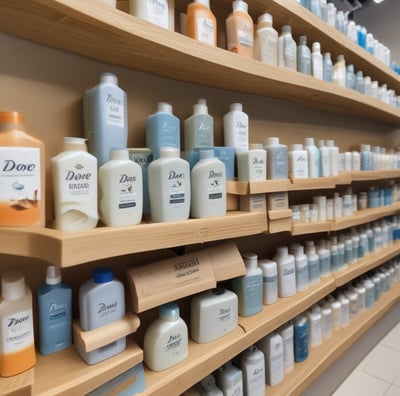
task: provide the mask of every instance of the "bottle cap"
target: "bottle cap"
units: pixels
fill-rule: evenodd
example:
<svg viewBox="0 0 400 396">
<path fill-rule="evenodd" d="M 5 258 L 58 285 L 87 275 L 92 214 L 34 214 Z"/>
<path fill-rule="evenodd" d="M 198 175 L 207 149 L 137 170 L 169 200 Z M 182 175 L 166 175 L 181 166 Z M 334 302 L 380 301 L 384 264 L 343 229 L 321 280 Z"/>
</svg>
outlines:
<svg viewBox="0 0 400 396">
<path fill-rule="evenodd" d="M 116 75 L 112 73 L 104 72 L 106 73 L 102 73 L 100 78 L 100 82 L 103 83 L 115 84 L 116 86 L 118 83 L 118 79 Z"/>
<path fill-rule="evenodd" d="M 302 151 L 303 149 L 303 145 L 301 144 L 292 144 L 290 147 L 290 151 Z"/>
<path fill-rule="evenodd" d="M 179 158 L 179 149 L 178 149 L 174 147 L 164 146 L 165 147 L 160 147 L 160 158 Z"/>
<path fill-rule="evenodd" d="M 20 271 L 12 271 L 5 273 L 2 277 L 2 298 L 6 300 L 12 301 L 17 300 L 21 298 L 26 295 L 24 274 Z"/>
<path fill-rule="evenodd" d="M 112 281 L 114 279 L 112 267 L 99 267 L 94 269 L 93 274 L 93 279 L 95 283 L 104 283 Z"/>
<path fill-rule="evenodd" d="M 233 11 L 242 11 L 247 13 L 248 11 L 248 4 L 245 2 L 241 0 L 236 0 L 234 1 L 233 2 Z"/>
<path fill-rule="evenodd" d="M 273 18 L 272 15 L 268 13 L 264 13 L 258 17 L 257 22 L 259 24 L 263 22 L 266 22 L 271 24 L 271 26 L 273 22 Z"/>
<path fill-rule="evenodd" d="M 159 307 L 159 318 L 163 320 L 170 321 L 175 321 L 180 318 L 180 313 L 179 306 L 175 303 L 168 303 Z"/>
<path fill-rule="evenodd" d="M 212 149 L 202 149 L 200 150 L 199 151 L 199 158 L 200 160 L 214 158 L 214 150 Z"/>
<path fill-rule="evenodd" d="M 243 111 L 243 105 L 240 103 L 234 103 L 230 104 L 230 111 Z"/>
<path fill-rule="evenodd" d="M 257 254 L 251 253 L 244 253 L 242 256 L 244 260 L 247 269 L 248 268 L 257 268 L 258 264 L 258 258 Z"/>
<path fill-rule="evenodd" d="M 263 274 L 265 277 L 269 277 L 276 276 L 277 274 L 277 264 L 275 261 L 267 259 L 265 259 L 259 261 L 259 267 L 263 270 Z"/>
<path fill-rule="evenodd" d="M 331 60 L 331 53 L 329 52 L 325 52 L 323 56 L 325 60 Z"/>
<path fill-rule="evenodd" d="M 321 47 L 319 42 L 314 42 L 312 45 L 312 51 L 316 53 L 320 53 Z"/>
<path fill-rule="evenodd" d="M 157 112 L 160 112 L 172 114 L 172 105 L 168 103 L 164 102 L 158 102 L 157 108 Z"/>
<path fill-rule="evenodd" d="M 299 45 L 307 45 L 307 37 L 304 35 L 300 36 L 299 37 Z"/>
<path fill-rule="evenodd" d="M 343 62 L 345 60 L 344 55 L 338 55 L 337 58 L 338 63 L 339 62 Z"/>
<path fill-rule="evenodd" d="M 249 145 L 249 149 L 252 150 L 260 150 L 260 149 L 262 150 L 263 149 L 263 145 L 260 143 L 250 143 Z"/>
<path fill-rule="evenodd" d="M 315 145 L 315 143 L 314 138 L 310 137 L 306 137 L 304 140 L 304 145 L 306 146 Z"/>
<path fill-rule="evenodd" d="M 279 138 L 277 137 L 268 137 L 266 140 L 266 146 L 274 145 L 278 145 L 279 143 Z"/>
<path fill-rule="evenodd" d="M 61 272 L 59 267 L 53 266 L 48 266 L 46 272 L 46 284 L 51 285 L 59 284 L 61 281 Z"/>
<path fill-rule="evenodd" d="M 120 148 L 121 149 L 116 148 L 112 148 L 110 151 L 110 160 L 129 160 L 129 154 L 128 149 L 124 149 Z"/>
<path fill-rule="evenodd" d="M 291 34 L 291 26 L 289 25 L 283 25 L 282 28 L 282 34 Z"/>
<path fill-rule="evenodd" d="M 23 125 L 24 123 L 24 117 L 22 113 L 17 111 L 0 111 L 0 123 L 3 124 L 19 124 Z"/>
<path fill-rule="evenodd" d="M 193 113 L 196 114 L 208 114 L 208 110 L 207 106 L 206 101 L 205 99 L 199 99 L 197 105 L 196 103 L 193 107 Z"/>
</svg>

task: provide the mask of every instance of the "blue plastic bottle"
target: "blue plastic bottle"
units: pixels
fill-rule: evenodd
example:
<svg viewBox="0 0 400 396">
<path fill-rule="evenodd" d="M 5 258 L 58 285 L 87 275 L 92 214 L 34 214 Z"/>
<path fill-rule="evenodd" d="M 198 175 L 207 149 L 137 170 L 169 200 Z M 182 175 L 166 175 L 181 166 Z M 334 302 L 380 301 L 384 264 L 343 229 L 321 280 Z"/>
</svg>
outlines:
<svg viewBox="0 0 400 396">
<path fill-rule="evenodd" d="M 71 343 L 71 287 L 61 281 L 61 277 L 60 268 L 53 266 L 47 267 L 46 284 L 42 285 L 36 291 L 38 305 L 39 319 L 39 350 L 42 355 L 48 355 L 59 351 L 69 347 Z"/>
<path fill-rule="evenodd" d="M 308 356 L 308 346 L 309 330 L 309 326 L 306 315 L 300 315 L 294 319 L 294 356 L 295 362 L 301 362 L 305 360 Z"/>
</svg>

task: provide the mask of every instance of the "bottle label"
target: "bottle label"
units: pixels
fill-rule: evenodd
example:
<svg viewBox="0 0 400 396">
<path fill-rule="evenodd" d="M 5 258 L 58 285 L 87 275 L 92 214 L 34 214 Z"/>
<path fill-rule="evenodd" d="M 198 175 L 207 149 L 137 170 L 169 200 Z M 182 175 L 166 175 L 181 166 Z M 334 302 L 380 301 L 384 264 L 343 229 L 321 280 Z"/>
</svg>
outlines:
<svg viewBox="0 0 400 396">
<path fill-rule="evenodd" d="M 63 186 L 60 192 L 60 202 L 74 202 L 78 201 L 83 202 L 91 202 L 93 194 L 97 194 L 97 176 L 92 173 L 93 169 L 87 169 L 84 164 L 77 162 L 71 167 L 63 169 L 61 173 L 62 174 Z"/>
<path fill-rule="evenodd" d="M 210 170 L 209 172 L 208 179 L 208 199 L 211 201 L 221 199 L 223 198 L 224 182 L 224 172 L 222 171 L 217 172 L 219 171 Z"/>
<path fill-rule="evenodd" d="M 168 29 L 169 25 L 169 18 L 168 0 L 148 0 L 149 12 L 149 20 L 153 23 L 164 28 Z"/>
<path fill-rule="evenodd" d="M 168 194 L 169 198 L 169 204 L 173 205 L 177 204 L 181 204 L 185 203 L 185 191 L 184 184 L 185 174 L 172 170 L 170 170 L 168 178 L 169 186 L 169 190 Z"/>
<path fill-rule="evenodd" d="M 41 197 L 40 158 L 40 149 L 27 147 L 0 147 L 0 205 L 17 212 L 29 210 L 37 210 L 38 214 L 37 218 L 39 219 L 39 201 Z"/>
<path fill-rule="evenodd" d="M 217 321 L 222 322 L 224 322 L 232 320 L 232 315 L 231 308 L 229 307 L 221 307 L 217 313 Z"/>
<path fill-rule="evenodd" d="M 111 93 L 107 93 L 106 97 L 105 110 L 105 119 L 108 124 L 117 126 L 123 128 L 124 126 L 124 98 L 115 96 Z"/>
<path fill-rule="evenodd" d="M 277 63 L 277 53 L 278 39 L 276 35 L 268 34 L 264 35 L 260 34 L 259 36 L 260 44 L 260 60 L 266 63 L 276 65 Z"/>
<path fill-rule="evenodd" d="M 177 353 L 176 349 L 180 348 L 180 347 L 182 343 L 182 336 L 179 332 L 178 334 L 171 334 L 168 339 L 165 348 L 165 352 L 168 352 L 172 354 L 176 354 Z"/>
<path fill-rule="evenodd" d="M 197 23 L 197 40 L 204 43 L 214 46 L 214 32 L 215 28 L 212 20 L 208 18 L 198 18 Z"/>
<path fill-rule="evenodd" d="M 10 354 L 27 348 L 32 345 L 34 341 L 33 334 L 33 323 L 32 310 L 25 310 L 2 318 L 1 323 L 2 332 L 3 336 L 1 341 L 2 345 L 1 350 L 3 354 Z"/>
<path fill-rule="evenodd" d="M 244 22 L 240 29 L 238 29 L 237 33 L 237 37 L 238 43 L 234 42 L 228 43 L 228 49 L 229 51 L 237 53 L 239 51 L 238 47 L 242 46 L 250 49 L 253 48 L 253 28 L 249 24 L 245 23 Z"/>
<path fill-rule="evenodd" d="M 136 207 L 137 202 L 136 193 L 136 185 L 137 181 L 136 176 L 125 174 L 121 174 L 119 178 L 119 196 L 118 209 L 124 209 Z"/>
</svg>

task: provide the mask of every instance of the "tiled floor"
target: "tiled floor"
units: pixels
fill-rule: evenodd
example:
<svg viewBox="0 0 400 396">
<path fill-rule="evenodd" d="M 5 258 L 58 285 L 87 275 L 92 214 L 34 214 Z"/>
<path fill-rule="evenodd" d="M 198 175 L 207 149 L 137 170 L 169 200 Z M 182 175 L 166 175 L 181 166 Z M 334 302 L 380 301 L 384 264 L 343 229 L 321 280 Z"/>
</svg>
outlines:
<svg viewBox="0 0 400 396">
<path fill-rule="evenodd" d="M 349 375 L 346 379 L 334 393 L 333 396 L 347 396 L 352 395 L 375 396 L 400 396 L 400 322 L 374 348 Z"/>
</svg>

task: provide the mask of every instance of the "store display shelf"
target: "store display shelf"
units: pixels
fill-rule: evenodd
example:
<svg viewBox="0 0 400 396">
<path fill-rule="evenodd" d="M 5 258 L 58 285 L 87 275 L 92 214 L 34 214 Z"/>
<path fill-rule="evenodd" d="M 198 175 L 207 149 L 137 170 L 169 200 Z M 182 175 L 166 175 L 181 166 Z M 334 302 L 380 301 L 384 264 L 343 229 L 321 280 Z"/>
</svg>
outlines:
<svg viewBox="0 0 400 396">
<path fill-rule="evenodd" d="M 341 114 L 355 115 L 391 124 L 398 124 L 400 120 L 400 110 L 357 92 L 290 70 L 269 65 L 253 60 L 244 58 L 220 48 L 211 47 L 195 41 L 181 34 L 163 29 L 100 2 L 83 2 L 79 0 L 26 0 L 15 2 L 0 2 L 0 31 L 19 37 L 105 62 L 175 79 L 213 87 L 278 98 Z M 294 20 L 298 20 L 297 11 L 304 26 L 308 29 L 311 25 L 307 20 L 308 14 L 292 1 L 272 0 L 270 4 L 287 23 L 287 7 Z M 254 12 L 267 8 L 263 2 L 254 0 L 248 5 Z M 328 36 L 324 31 L 326 25 L 319 24 L 319 35 Z M 371 68 L 378 73 L 381 69 L 375 66 Z"/>
<path fill-rule="evenodd" d="M 32 391 L 34 382 L 35 368 L 32 368 L 20 374 L 10 377 L 4 378 L 0 378 L 0 384 L 1 394 L 5 396 L 19 396 L 32 395 Z"/>
<path fill-rule="evenodd" d="M 381 180 L 399 178 L 400 176 L 400 170 L 398 169 L 394 169 L 392 170 L 386 170 L 364 171 L 355 171 L 351 172 L 351 177 L 352 181 L 368 181 Z"/>
<path fill-rule="evenodd" d="M 291 233 L 293 236 L 310 234 L 323 232 L 327 232 L 331 231 L 332 223 L 331 221 L 320 221 L 316 222 L 311 222 L 307 223 L 303 222 L 292 222 L 292 229 Z"/>
<path fill-rule="evenodd" d="M 388 312 L 400 299 L 400 285 L 398 282 L 376 302 L 373 307 L 360 313 L 356 318 L 352 319 L 347 327 L 334 331 L 332 337 L 325 341 L 319 346 L 310 350 L 309 357 L 304 361 L 300 363 L 296 363 L 293 371 L 285 376 L 284 381 L 273 387 L 267 386 L 266 393 L 271 396 L 276 395 L 299 395 L 314 381 L 338 358 L 350 348 L 353 344 Z"/>
<path fill-rule="evenodd" d="M 68 233 L 48 228 L 31 227 L 23 228 L 16 228 L 4 227 L 0 228 L 0 252 L 5 254 L 34 257 L 62 267 L 68 267 L 100 259 L 141 252 L 224 239 L 257 234 L 268 230 L 266 215 L 262 213 L 250 212 L 227 212 L 226 216 L 213 218 L 199 219 L 191 219 L 177 222 L 157 223 L 143 223 L 136 226 L 120 228 L 106 227 L 98 227 L 92 230 Z"/>
<path fill-rule="evenodd" d="M 336 186 L 337 177 L 332 176 L 330 177 L 319 177 L 315 178 L 297 179 L 291 179 L 290 182 L 289 191 L 308 190 L 313 190 L 334 189 Z"/>
</svg>

